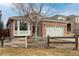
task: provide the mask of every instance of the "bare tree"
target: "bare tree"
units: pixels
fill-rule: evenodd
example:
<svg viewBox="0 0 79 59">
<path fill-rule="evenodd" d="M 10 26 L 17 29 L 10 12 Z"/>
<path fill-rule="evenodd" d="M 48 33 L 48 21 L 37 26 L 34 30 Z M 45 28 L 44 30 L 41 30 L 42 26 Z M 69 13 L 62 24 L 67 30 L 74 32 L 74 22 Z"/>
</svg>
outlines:
<svg viewBox="0 0 79 59">
<path fill-rule="evenodd" d="M 44 3 L 13 3 L 12 6 L 13 9 L 19 13 L 19 15 L 26 16 L 24 15 L 28 15 L 28 17 L 30 21 L 34 21 L 35 23 L 34 22 L 35 26 L 35 37 L 37 37 L 37 32 L 38 22 L 42 20 L 42 17 L 44 17 L 48 15 L 52 15 L 54 12 L 53 11 L 56 4 L 55 3 L 51 4 L 53 3 L 48 4 Z M 30 16 L 31 14 L 31 18 Z"/>
</svg>

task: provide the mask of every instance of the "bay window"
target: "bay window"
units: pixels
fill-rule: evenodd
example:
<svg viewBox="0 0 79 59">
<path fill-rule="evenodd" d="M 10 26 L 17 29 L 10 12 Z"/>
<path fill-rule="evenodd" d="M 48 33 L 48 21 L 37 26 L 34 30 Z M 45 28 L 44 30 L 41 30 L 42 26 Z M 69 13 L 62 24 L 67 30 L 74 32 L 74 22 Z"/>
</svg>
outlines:
<svg viewBox="0 0 79 59">
<path fill-rule="evenodd" d="M 26 21 L 20 21 L 20 30 L 28 30 L 28 25 Z"/>
<path fill-rule="evenodd" d="M 14 31 L 14 35 L 17 36 L 26 36 L 31 35 L 30 27 L 30 23 L 26 21 L 20 20 L 16 21 L 13 23 L 15 24 Z"/>
</svg>

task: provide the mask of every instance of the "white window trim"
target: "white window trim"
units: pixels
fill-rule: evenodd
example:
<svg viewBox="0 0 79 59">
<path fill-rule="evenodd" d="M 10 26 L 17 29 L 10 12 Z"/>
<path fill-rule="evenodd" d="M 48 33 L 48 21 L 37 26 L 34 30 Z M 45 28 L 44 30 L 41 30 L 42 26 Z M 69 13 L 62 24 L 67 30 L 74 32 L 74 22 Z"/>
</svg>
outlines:
<svg viewBox="0 0 79 59">
<path fill-rule="evenodd" d="M 28 30 L 20 30 L 20 20 L 18 20 L 17 23 L 17 30 L 15 30 L 15 20 L 13 23 L 13 35 L 16 36 L 22 36 L 22 34 L 20 34 L 20 31 L 24 31 L 27 32 L 26 36 L 29 35 L 31 35 L 30 24 L 31 23 L 27 22 L 28 26 Z M 17 32 L 17 34 L 14 33 Z"/>
<path fill-rule="evenodd" d="M 17 30 L 19 35 L 20 29 L 20 21 L 17 21 L 17 26 L 18 24 L 17 28 L 18 26 Z"/>
<path fill-rule="evenodd" d="M 79 23 L 79 17 L 76 18 L 76 23 Z"/>
</svg>

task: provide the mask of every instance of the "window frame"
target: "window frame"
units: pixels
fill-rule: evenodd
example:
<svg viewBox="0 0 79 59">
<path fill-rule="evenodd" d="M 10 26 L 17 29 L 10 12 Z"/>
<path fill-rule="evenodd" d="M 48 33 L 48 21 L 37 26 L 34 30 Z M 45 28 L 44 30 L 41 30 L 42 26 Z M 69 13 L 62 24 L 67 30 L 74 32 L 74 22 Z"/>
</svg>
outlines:
<svg viewBox="0 0 79 59">
<path fill-rule="evenodd" d="M 19 26 L 20 28 L 19 28 L 20 31 L 28 30 L 28 23 L 26 21 L 20 21 L 20 26 Z M 27 26 L 24 28 L 24 27 L 20 27 L 24 25 L 24 26 Z M 21 22 L 23 22 L 23 24 Z M 21 24 L 22 24 L 22 25 Z M 24 24 L 25 24 L 25 25 Z"/>
</svg>

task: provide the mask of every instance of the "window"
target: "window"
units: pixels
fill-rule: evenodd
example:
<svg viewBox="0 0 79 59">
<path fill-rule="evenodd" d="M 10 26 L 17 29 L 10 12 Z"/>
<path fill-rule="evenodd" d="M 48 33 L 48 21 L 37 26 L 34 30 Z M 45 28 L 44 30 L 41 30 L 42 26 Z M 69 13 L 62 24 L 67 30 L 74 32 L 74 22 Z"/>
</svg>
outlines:
<svg viewBox="0 0 79 59">
<path fill-rule="evenodd" d="M 28 30 L 28 25 L 26 21 L 20 21 L 20 30 Z"/>
<path fill-rule="evenodd" d="M 69 24 L 71 23 L 67 24 L 67 31 L 70 32 L 71 32 L 71 24 Z"/>
<path fill-rule="evenodd" d="M 15 30 L 17 30 L 17 21 L 15 21 Z"/>
<path fill-rule="evenodd" d="M 79 17 L 77 18 L 76 19 L 76 23 L 79 23 Z"/>
<path fill-rule="evenodd" d="M 78 24 L 79 22 L 79 17 L 78 19 Z"/>
<path fill-rule="evenodd" d="M 67 17 L 67 21 L 70 21 L 72 19 L 68 18 Z"/>
<path fill-rule="evenodd" d="M 58 20 L 63 21 L 65 19 L 62 17 L 58 17 Z"/>
</svg>

